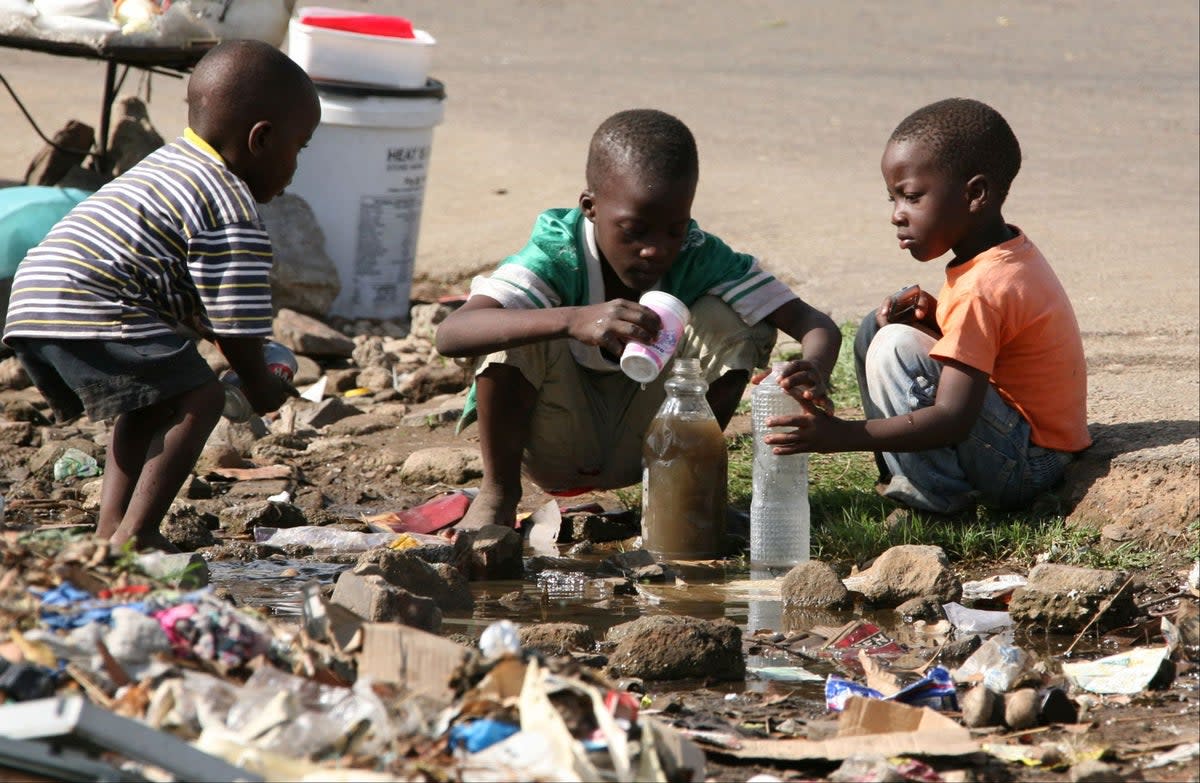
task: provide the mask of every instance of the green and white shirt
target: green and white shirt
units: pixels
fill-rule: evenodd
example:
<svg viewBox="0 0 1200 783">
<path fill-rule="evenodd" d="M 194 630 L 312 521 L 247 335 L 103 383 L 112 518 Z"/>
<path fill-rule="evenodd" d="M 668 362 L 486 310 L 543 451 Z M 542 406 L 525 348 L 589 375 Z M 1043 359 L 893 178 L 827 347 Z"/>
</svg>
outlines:
<svg viewBox="0 0 1200 783">
<path fill-rule="evenodd" d="M 487 295 L 509 310 L 589 305 L 605 301 L 601 262 L 595 241 L 594 226 L 578 208 L 549 210 L 539 215 L 526 248 L 507 258 L 491 275 L 476 277 L 471 286 L 471 295 Z M 725 300 L 747 325 L 755 325 L 788 301 L 797 298 L 790 288 L 760 267 L 753 256 L 733 251 L 722 240 L 701 230 L 693 219 L 678 258 L 655 288 L 673 294 L 689 307 L 703 295 L 715 295 Z M 617 371 L 620 366 L 604 358 L 597 347 L 571 340 L 572 354 L 581 365 L 598 370 Z"/>
</svg>

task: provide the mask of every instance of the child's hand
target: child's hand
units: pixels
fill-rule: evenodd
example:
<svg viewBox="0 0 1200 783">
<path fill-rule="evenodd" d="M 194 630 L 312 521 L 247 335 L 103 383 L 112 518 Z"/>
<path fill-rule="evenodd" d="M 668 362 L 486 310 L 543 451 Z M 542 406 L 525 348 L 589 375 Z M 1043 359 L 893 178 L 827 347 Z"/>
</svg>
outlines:
<svg viewBox="0 0 1200 783">
<path fill-rule="evenodd" d="M 842 420 L 831 415 L 806 413 L 796 415 L 772 417 L 766 422 L 771 428 L 788 427 L 793 428 L 786 432 L 772 432 L 764 437 L 763 442 L 772 448 L 774 454 L 785 455 L 804 453 L 837 451 L 840 439 L 836 431 Z"/>
<path fill-rule="evenodd" d="M 255 412 L 262 415 L 278 410 L 291 397 L 299 397 L 299 392 L 289 381 L 271 373 L 265 373 L 258 383 L 247 383 L 243 381 L 243 391 Z"/>
<path fill-rule="evenodd" d="M 793 360 L 786 365 L 779 385 L 801 404 L 808 412 L 832 417 L 835 408 L 829 396 L 830 389 L 821 371 L 813 362 L 802 360 Z"/>
<path fill-rule="evenodd" d="M 652 343 L 662 325 L 659 317 L 653 310 L 638 303 L 620 299 L 610 301 L 578 308 L 569 326 L 569 335 L 585 344 L 597 346 L 614 356 L 620 356 L 626 344 L 631 341 Z"/>
<path fill-rule="evenodd" d="M 937 302 L 935 297 L 916 286 L 911 286 L 885 298 L 876 315 L 877 324 L 881 327 L 890 323 L 918 324 L 925 322 L 935 313 Z"/>
</svg>

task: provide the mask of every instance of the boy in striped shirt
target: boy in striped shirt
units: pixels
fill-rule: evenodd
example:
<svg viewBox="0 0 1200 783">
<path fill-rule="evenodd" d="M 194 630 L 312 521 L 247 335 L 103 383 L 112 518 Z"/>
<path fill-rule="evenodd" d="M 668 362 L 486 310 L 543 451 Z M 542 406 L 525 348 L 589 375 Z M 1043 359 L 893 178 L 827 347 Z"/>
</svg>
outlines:
<svg viewBox="0 0 1200 783">
<path fill-rule="evenodd" d="M 315 87 L 301 68 L 272 46 L 257 41 L 237 40 L 217 45 L 198 62 L 187 86 L 188 126 L 183 136 L 159 149 L 75 207 L 21 262 L 15 276 L 4 335 L 61 423 L 85 413 L 94 421 L 115 419 L 107 451 L 97 533 L 115 548 L 132 540 L 138 548 L 175 549 L 160 533 L 158 526 L 221 415 L 224 389 L 186 332 L 213 339 L 240 377 L 247 399 L 260 414 L 277 409 L 294 389 L 266 369 L 262 342 L 273 332 L 269 275 L 272 245 L 254 204 L 270 201 L 290 182 L 299 155 L 321 119 Z"/>
<path fill-rule="evenodd" d="M 811 399 L 827 404 L 826 385 L 840 346 L 840 333 L 830 318 L 807 304 L 745 254 L 736 252 L 690 219 L 698 177 L 698 157 L 694 137 L 684 123 L 665 112 L 644 109 L 619 112 L 602 123 L 591 139 L 586 168 L 587 185 L 576 208 L 550 210 L 539 215 L 526 248 L 506 259 L 491 276 L 475 278 L 468 301 L 438 327 L 437 348 L 445 356 L 479 358 L 462 425 L 477 419 L 484 473 L 479 494 L 459 526 L 513 525 L 521 493 L 521 470 L 539 487 L 560 494 L 623 487 L 640 481 L 642 438 L 664 395 L 665 372 L 644 387 L 621 374 L 617 360 L 628 341 L 652 342 L 661 325 L 656 313 L 636 301 L 647 290 L 662 290 L 679 298 L 691 309 L 691 320 L 675 355 L 699 358 L 709 386 L 708 399 L 722 428 L 729 423 L 754 368 L 766 365 L 779 328 L 802 343 Z"/>
</svg>

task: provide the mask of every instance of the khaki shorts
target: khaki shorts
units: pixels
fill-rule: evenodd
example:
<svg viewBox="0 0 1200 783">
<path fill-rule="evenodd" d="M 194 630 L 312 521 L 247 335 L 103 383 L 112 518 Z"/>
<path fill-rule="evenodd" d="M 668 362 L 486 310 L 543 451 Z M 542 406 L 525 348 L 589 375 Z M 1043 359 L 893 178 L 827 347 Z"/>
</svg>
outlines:
<svg viewBox="0 0 1200 783">
<path fill-rule="evenodd" d="M 670 372 L 665 370 L 654 382 L 641 386 L 621 373 L 596 371 L 578 365 L 570 352 L 568 339 L 560 339 L 506 350 L 483 357 L 475 374 L 495 363 L 516 367 L 540 393 L 532 418 L 530 439 L 524 453 L 523 470 L 534 483 L 550 492 L 618 488 L 641 482 L 642 444 L 646 429 L 665 397 L 664 384 Z M 709 384 L 731 371 L 753 372 L 753 368 L 766 366 L 775 343 L 776 329 L 765 321 L 748 327 L 722 299 L 705 295 L 691 307 L 692 316 L 676 355 L 700 360 L 702 370 Z"/>
</svg>

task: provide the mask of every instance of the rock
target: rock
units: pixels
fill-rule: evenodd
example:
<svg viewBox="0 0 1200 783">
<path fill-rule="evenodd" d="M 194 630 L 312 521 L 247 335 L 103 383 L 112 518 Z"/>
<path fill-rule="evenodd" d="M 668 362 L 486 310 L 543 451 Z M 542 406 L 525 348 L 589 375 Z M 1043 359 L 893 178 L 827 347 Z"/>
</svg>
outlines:
<svg viewBox="0 0 1200 783">
<path fill-rule="evenodd" d="M 370 622 L 398 622 L 434 633 L 440 633 L 442 622 L 442 613 L 433 598 L 418 595 L 389 583 L 381 574 L 368 574 L 346 571 L 339 576 L 331 600 Z"/>
<path fill-rule="evenodd" d="M 22 364 L 14 355 L 0 361 L 0 389 L 17 390 L 28 388 L 32 383 Z"/>
<path fill-rule="evenodd" d="M 200 516 L 194 506 L 174 504 L 166 517 L 161 524 L 160 531 L 171 543 L 184 552 L 189 552 L 216 544 L 207 520 Z"/>
<path fill-rule="evenodd" d="M 70 120 L 52 137 L 52 143 L 44 145 L 31 161 L 25 173 L 24 182 L 29 185 L 59 185 L 70 170 L 80 165 L 86 156 L 86 151 L 93 148 L 95 140 L 95 130 L 90 126 L 76 120 Z"/>
<path fill-rule="evenodd" d="M 1008 608 L 1015 623 L 1056 631 L 1078 631 L 1091 621 L 1104 602 L 1121 592 L 1094 625 L 1101 629 L 1115 627 L 1124 624 L 1133 616 L 1135 609 L 1131 590 L 1121 590 L 1128 576 L 1123 572 L 1085 568 L 1052 563 L 1041 563 L 1030 571 L 1028 583 L 1014 591 Z"/>
<path fill-rule="evenodd" d="M 255 479 L 251 480 L 236 481 L 228 485 L 228 488 L 223 496 L 224 501 L 231 504 L 254 503 L 261 502 L 285 492 L 291 493 L 295 486 L 295 481 L 288 479 Z"/>
<path fill-rule="evenodd" d="M 213 495 L 212 485 L 204 479 L 194 474 L 189 474 L 177 496 L 192 499 L 211 499 Z"/>
<path fill-rule="evenodd" d="M 850 594 L 832 567 L 821 560 L 809 560 L 796 565 L 785 575 L 780 586 L 781 594 L 784 605 L 802 608 L 837 609 L 844 608 L 850 604 Z"/>
<path fill-rule="evenodd" d="M 359 557 L 353 570 L 360 574 L 378 573 L 393 586 L 400 587 L 415 594 L 430 597 L 444 611 L 469 611 L 474 604 L 466 579 L 452 566 L 444 564 L 430 564 L 405 551 L 379 548 L 365 552 Z"/>
<path fill-rule="evenodd" d="M 559 533 L 558 543 L 582 542 L 602 543 L 633 538 L 640 534 L 640 524 L 636 514 L 631 509 L 597 514 L 575 514 L 566 517 Z"/>
<path fill-rule="evenodd" d="M 322 435 L 330 437 L 345 436 L 362 436 L 391 429 L 396 426 L 396 421 L 393 416 L 374 413 L 363 413 L 345 418 L 329 425 L 323 430 Z"/>
<path fill-rule="evenodd" d="M 923 621 L 927 623 L 936 623 L 946 619 L 946 615 L 941 603 L 936 598 L 924 597 L 918 597 L 904 602 L 894 609 L 904 622 L 909 623 L 917 621 Z"/>
<path fill-rule="evenodd" d="M 21 447 L 28 446 L 33 442 L 34 428 L 33 423 L 26 421 L 0 421 L 0 444 Z"/>
<path fill-rule="evenodd" d="M 588 626 L 579 623 L 561 622 L 559 623 L 542 623 L 520 627 L 519 632 L 521 643 L 524 648 L 532 648 L 551 655 L 563 655 L 571 651 L 594 651 L 596 641 L 593 632 Z"/>
<path fill-rule="evenodd" d="M 878 606 L 896 606 L 912 598 L 931 597 L 943 603 L 958 600 L 961 596 L 961 583 L 949 565 L 948 559 L 941 547 L 926 545 L 902 545 L 892 547 L 881 554 L 867 570 L 843 580 L 850 591 L 861 593 L 869 603 Z"/>
<path fill-rule="evenodd" d="M 363 369 L 357 376 L 356 383 L 359 388 L 364 388 L 374 391 L 379 391 L 393 388 L 393 376 L 390 368 L 374 366 Z"/>
<path fill-rule="evenodd" d="M 483 474 L 482 459 L 477 449 L 453 447 L 436 447 L 415 451 L 407 457 L 401 469 L 400 478 L 404 483 L 422 485 L 442 483 L 454 485 L 464 485 L 480 479 Z"/>
<path fill-rule="evenodd" d="M 274 337 L 279 342 L 290 348 L 296 353 L 308 356 L 350 358 L 355 347 L 353 340 L 319 320 L 291 309 L 284 308 L 277 312 L 273 325 Z"/>
<path fill-rule="evenodd" d="M 523 572 L 522 554 L 524 542 L 520 533 L 510 527 L 488 524 L 473 531 L 474 535 L 471 545 L 473 562 L 472 575 L 476 580 L 521 579 Z"/>
<path fill-rule="evenodd" d="M 129 96 L 120 101 L 121 116 L 111 133 L 109 149 L 107 160 L 111 165 L 110 173 L 112 178 L 116 178 L 130 169 L 152 152 L 163 146 L 164 140 L 152 125 L 145 103 L 139 97 Z"/>
<path fill-rule="evenodd" d="M 444 304 L 433 303 L 429 304 L 414 304 L 410 310 L 410 321 L 409 334 L 431 342 L 435 339 L 437 327 L 455 308 Z"/>
<path fill-rule="evenodd" d="M 264 560 L 279 552 L 279 549 L 261 544 L 243 541 L 230 541 L 206 548 L 201 552 L 207 561 L 217 561 L 236 560 L 243 561 Z"/>
<path fill-rule="evenodd" d="M 1039 712 L 1037 691 L 1032 688 L 1023 688 L 1003 695 L 1004 722 L 1010 729 L 1019 730 L 1031 728 L 1038 724 Z"/>
<path fill-rule="evenodd" d="M 964 724 L 969 728 L 981 728 L 1000 725 L 1004 722 L 1004 704 L 1002 698 L 982 685 L 978 685 L 962 695 L 959 701 Z"/>
<path fill-rule="evenodd" d="M 944 661 L 951 661 L 964 659 L 980 647 L 982 643 L 981 636 L 976 634 L 965 638 L 946 642 L 940 649 L 937 660 Z"/>
<path fill-rule="evenodd" d="M 48 425 L 50 421 L 33 402 L 27 399 L 15 399 L 4 402 L 4 416 L 7 420 L 17 422 L 27 422 L 37 426 Z"/>
<path fill-rule="evenodd" d="M 336 266 L 326 251 L 324 234 L 307 201 L 298 195 L 285 192 L 268 203 L 259 205 L 259 213 L 270 233 L 274 259 L 270 274 L 273 304 L 278 309 L 287 309 L 318 318 L 327 315 L 342 286 Z"/>
<path fill-rule="evenodd" d="M 1193 601 L 1184 600 L 1175 614 L 1173 621 L 1179 631 L 1181 652 L 1184 657 L 1194 662 L 1200 662 L 1200 609 Z"/>
<path fill-rule="evenodd" d="M 209 583 L 209 573 L 205 559 L 196 553 L 170 553 L 155 551 L 138 555 L 136 561 L 137 567 L 149 577 L 185 589 L 196 589 Z"/>
<path fill-rule="evenodd" d="M 609 673 L 615 677 L 636 677 L 646 680 L 669 680 L 695 678 L 719 680 L 740 680 L 745 676 L 745 662 L 742 654 L 741 631 L 731 620 L 724 618 L 712 621 L 680 615 L 650 615 L 616 626 L 609 631 L 608 639 L 618 643 L 609 657 Z"/>
<path fill-rule="evenodd" d="M 1071 766 L 1068 774 L 1070 783 L 1120 783 L 1128 779 L 1114 766 L 1097 760 L 1087 760 Z"/>
<path fill-rule="evenodd" d="M 395 389 L 406 402 L 421 402 L 442 394 L 459 392 L 469 386 L 468 375 L 461 367 L 451 362 L 444 364 L 426 364 L 413 371 L 398 374 L 395 380 Z"/>
<path fill-rule="evenodd" d="M 330 397 L 317 404 L 297 409 L 296 426 L 319 430 L 343 419 L 362 414 L 361 410 L 337 397 Z"/>
<path fill-rule="evenodd" d="M 1039 722 L 1044 725 L 1053 724 L 1073 724 L 1078 722 L 1079 716 L 1078 707 L 1061 687 L 1053 687 L 1039 693 L 1041 703 L 1039 709 Z"/>
<path fill-rule="evenodd" d="M 302 511 L 292 504 L 268 501 L 254 502 L 228 507 L 220 512 L 219 517 L 222 528 L 230 534 L 241 535 L 251 533 L 254 527 L 290 528 L 306 525 L 307 521 Z"/>
<path fill-rule="evenodd" d="M 616 574 L 636 580 L 664 581 L 675 578 L 675 573 L 672 569 L 657 562 L 649 552 L 640 549 L 617 553 L 605 559 L 601 565 L 601 570 Z"/>
<path fill-rule="evenodd" d="M 464 407 L 465 395 L 441 395 L 425 402 L 413 408 L 404 415 L 400 422 L 403 426 L 435 428 L 442 425 L 456 423 L 461 416 Z"/>
</svg>

